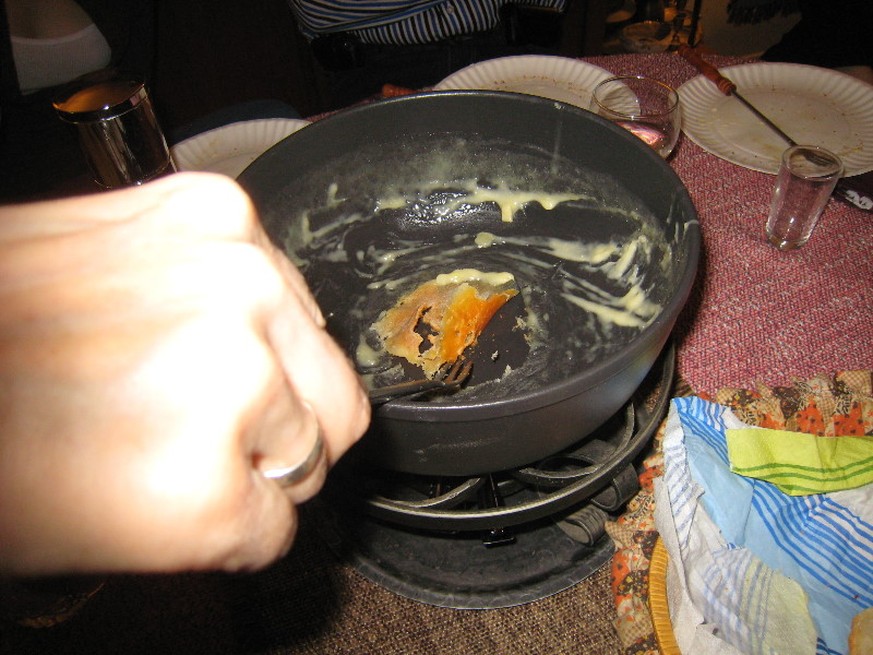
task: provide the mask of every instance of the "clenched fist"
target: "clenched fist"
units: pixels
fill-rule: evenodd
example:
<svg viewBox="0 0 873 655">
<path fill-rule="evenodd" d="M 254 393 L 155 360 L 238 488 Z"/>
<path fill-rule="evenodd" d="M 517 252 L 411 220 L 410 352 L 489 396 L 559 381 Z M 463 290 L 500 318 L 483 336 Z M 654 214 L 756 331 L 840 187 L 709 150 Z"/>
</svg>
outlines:
<svg viewBox="0 0 873 655">
<path fill-rule="evenodd" d="M 0 208 L 0 572 L 16 574 L 112 571 L 173 571 L 187 569 L 246 569 L 264 566 L 288 551 L 298 520 L 294 506 L 312 497 L 322 487 L 327 469 L 361 436 L 369 421 L 369 403 L 346 357 L 323 329 L 324 321 L 300 274 L 268 241 L 245 194 L 229 179 L 205 174 L 178 174 L 141 187 L 86 197 Z M 292 467 L 308 458 L 321 437 L 324 453 L 300 479 L 283 486 L 262 473 Z"/>
</svg>

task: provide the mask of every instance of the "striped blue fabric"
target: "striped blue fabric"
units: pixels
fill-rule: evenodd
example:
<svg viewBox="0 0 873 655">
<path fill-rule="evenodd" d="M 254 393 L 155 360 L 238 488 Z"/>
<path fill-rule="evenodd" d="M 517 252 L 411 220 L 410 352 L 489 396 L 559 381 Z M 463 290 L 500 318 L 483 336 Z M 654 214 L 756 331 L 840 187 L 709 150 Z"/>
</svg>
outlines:
<svg viewBox="0 0 873 655">
<path fill-rule="evenodd" d="M 689 599 L 705 617 L 708 627 L 703 633 L 717 632 L 719 641 L 729 643 L 733 648 L 720 647 L 719 652 L 732 652 L 750 655 L 774 653 L 773 644 L 779 644 L 793 655 L 814 653 L 815 632 L 805 604 L 804 592 L 798 585 L 767 566 L 748 549 L 737 547 L 715 536 L 719 531 L 700 506 L 703 490 L 691 473 L 686 446 L 689 441 L 681 437 L 694 424 L 692 431 L 708 431 L 721 424 L 719 407 L 712 405 L 700 405 L 697 413 L 681 414 L 671 410 L 663 446 L 665 462 L 664 480 L 668 493 L 673 528 L 680 549 L 679 558 L 671 552 L 671 559 L 681 560 L 690 595 Z M 714 646 L 709 642 L 680 643 L 685 652 L 707 652 Z M 785 633 L 798 640 L 786 646 L 782 637 Z M 667 526 L 661 524 L 662 536 L 666 537 Z M 791 648 L 806 643 L 808 649 Z M 788 626 L 782 619 L 790 616 Z"/>
<path fill-rule="evenodd" d="M 332 33 L 353 31 L 364 43 L 408 45 L 436 42 L 449 37 L 490 30 L 497 25 L 500 8 L 511 0 L 407 0 L 403 1 L 335 0 L 288 0 L 304 36 L 310 39 Z M 524 4 L 563 11 L 567 0 L 525 0 Z"/>
<path fill-rule="evenodd" d="M 850 599 L 857 598 L 859 610 L 873 604 L 873 538 L 873 534 L 846 508 L 833 501 L 828 494 L 812 495 L 792 500 L 771 483 L 757 480 L 750 481 L 752 505 L 761 527 L 769 534 L 774 544 L 767 544 L 768 551 L 773 550 L 772 557 L 779 560 L 789 559 L 809 576 Z M 701 429 L 699 435 L 718 456 L 720 463 L 729 465 L 723 430 Z M 713 493 L 705 494 L 702 502 L 711 516 L 724 514 L 723 502 Z M 713 469 L 692 464 L 692 470 L 699 468 L 695 477 L 704 480 L 704 488 L 708 487 L 706 475 Z M 743 545 L 745 534 L 738 534 L 734 537 L 739 545 Z M 710 491 L 719 491 L 722 485 Z"/>
<path fill-rule="evenodd" d="M 752 553 L 765 565 L 799 583 L 808 596 L 810 613 L 819 633 L 817 652 L 823 654 L 844 652 L 852 617 L 864 608 L 873 606 L 873 525 L 868 511 L 859 509 L 869 507 L 870 489 L 803 496 L 788 496 L 769 482 L 742 477 L 730 472 L 724 429 L 743 426 L 727 408 L 695 398 L 674 399 L 675 421 L 679 422 L 684 439 L 665 439 L 664 448 L 666 467 L 664 480 L 668 488 L 680 545 L 693 539 L 690 526 L 698 502 L 720 530 L 729 547 Z M 731 555 L 734 583 L 744 573 L 741 558 Z M 758 571 L 757 593 L 765 593 L 763 571 Z M 720 627 L 731 633 L 730 614 L 725 614 L 726 625 Z M 748 643 L 741 631 L 731 635 L 742 643 Z M 670 461 L 685 463 L 681 466 L 670 465 Z"/>
<path fill-rule="evenodd" d="M 714 608 L 717 615 L 725 618 L 719 624 L 722 637 L 743 653 L 751 654 L 767 652 L 767 647 L 763 637 L 780 627 L 772 625 L 774 618 L 793 614 L 790 607 L 785 613 L 774 607 L 774 603 L 780 602 L 780 597 L 774 590 L 777 580 L 777 573 L 746 549 L 729 548 L 714 554 L 715 565 L 709 568 L 705 577 L 708 605 Z M 740 580 L 744 584 L 734 584 Z"/>
</svg>

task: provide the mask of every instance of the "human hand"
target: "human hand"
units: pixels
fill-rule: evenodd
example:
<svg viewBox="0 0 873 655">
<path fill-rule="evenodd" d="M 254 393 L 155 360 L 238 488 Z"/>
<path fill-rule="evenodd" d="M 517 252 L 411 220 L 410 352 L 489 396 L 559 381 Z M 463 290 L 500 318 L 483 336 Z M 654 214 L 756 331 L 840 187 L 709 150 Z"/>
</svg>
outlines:
<svg viewBox="0 0 873 655">
<path fill-rule="evenodd" d="M 288 551 L 298 522 L 295 506 L 312 497 L 322 486 L 327 470 L 367 428 L 370 406 L 351 365 L 323 329 L 324 321 L 300 274 L 264 235 L 246 194 L 224 177 L 180 173 L 135 189 L 0 209 L 0 571 L 23 574 L 86 571 L 170 571 L 188 569 L 245 569 L 262 567 Z M 261 473 L 305 460 L 321 430 L 326 455 L 312 473 L 285 489 Z"/>
</svg>

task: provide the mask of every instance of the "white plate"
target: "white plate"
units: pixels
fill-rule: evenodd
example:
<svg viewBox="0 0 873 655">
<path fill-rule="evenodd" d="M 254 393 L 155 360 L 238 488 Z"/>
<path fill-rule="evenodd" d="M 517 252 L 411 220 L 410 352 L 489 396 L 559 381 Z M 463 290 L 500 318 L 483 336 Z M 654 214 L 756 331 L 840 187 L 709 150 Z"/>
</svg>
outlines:
<svg viewBox="0 0 873 655">
<path fill-rule="evenodd" d="M 807 65 L 763 62 L 722 68 L 721 72 L 737 85 L 738 92 L 797 142 L 822 146 L 842 157 L 847 177 L 873 170 L 873 87 L 855 78 L 839 72 Z M 767 127 L 734 97 L 723 95 L 712 82 L 699 75 L 683 84 L 679 89 L 683 112 L 683 129 L 692 140 L 710 153 L 747 168 L 775 174 L 787 144 Z"/>
<path fill-rule="evenodd" d="M 261 154 L 286 137 L 309 124 L 306 120 L 275 118 L 236 122 L 198 134 L 179 143 L 171 149 L 173 157 L 178 169 L 182 171 L 206 171 L 224 174 L 235 178 Z"/>
<path fill-rule="evenodd" d="M 448 76 L 435 86 L 435 90 L 479 89 L 515 92 L 543 97 L 564 102 L 588 109 L 593 88 L 601 81 L 614 75 L 604 69 L 575 59 L 554 56 L 523 55 L 488 60 L 468 66 Z"/>
</svg>

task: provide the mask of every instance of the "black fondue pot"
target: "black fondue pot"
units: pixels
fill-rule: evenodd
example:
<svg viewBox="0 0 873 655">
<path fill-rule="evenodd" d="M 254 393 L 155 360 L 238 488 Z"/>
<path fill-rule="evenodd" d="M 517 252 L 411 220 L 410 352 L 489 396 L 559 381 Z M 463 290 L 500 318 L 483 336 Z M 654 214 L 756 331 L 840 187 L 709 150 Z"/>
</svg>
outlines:
<svg viewBox="0 0 873 655">
<path fill-rule="evenodd" d="M 692 288 L 701 245 L 696 212 L 680 179 L 656 153 L 629 133 L 584 110 L 542 98 L 499 92 L 462 91 L 419 94 L 356 107 L 309 125 L 262 154 L 238 179 L 253 199 L 269 236 L 300 266 L 328 321 L 328 328 L 372 385 L 423 375 L 421 371 L 378 352 L 371 324 L 407 291 L 438 274 L 463 269 L 512 273 L 520 293 L 494 317 L 471 354 L 474 372 L 466 388 L 453 395 L 395 401 L 376 409 L 369 432 L 355 449 L 378 466 L 414 474 L 464 476 L 515 468 L 543 459 L 579 441 L 614 414 L 633 394 L 660 353 Z"/>
</svg>

